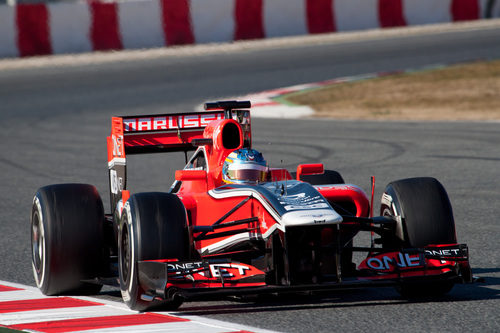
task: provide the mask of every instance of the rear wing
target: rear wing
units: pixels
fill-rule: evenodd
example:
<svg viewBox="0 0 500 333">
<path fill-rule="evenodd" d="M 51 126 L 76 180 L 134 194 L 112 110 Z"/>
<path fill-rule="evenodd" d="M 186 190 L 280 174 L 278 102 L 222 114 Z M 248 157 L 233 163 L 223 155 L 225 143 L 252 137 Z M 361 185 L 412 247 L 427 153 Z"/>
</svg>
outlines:
<svg viewBox="0 0 500 333">
<path fill-rule="evenodd" d="M 195 150 L 197 146 L 203 143 L 203 133 L 208 124 L 213 121 L 227 119 L 234 119 L 241 125 L 246 146 L 251 147 L 251 123 L 249 110 L 241 110 L 241 108 L 250 108 L 250 102 L 246 101 L 241 102 L 235 101 L 224 101 L 220 102 L 206 103 L 204 112 L 195 112 L 151 115 L 147 115 L 112 117 L 111 126 L 111 134 L 107 138 L 108 162 L 111 198 L 111 208 L 113 212 L 122 196 L 122 191 L 126 189 L 126 155 L 165 152 L 186 152 Z"/>
</svg>

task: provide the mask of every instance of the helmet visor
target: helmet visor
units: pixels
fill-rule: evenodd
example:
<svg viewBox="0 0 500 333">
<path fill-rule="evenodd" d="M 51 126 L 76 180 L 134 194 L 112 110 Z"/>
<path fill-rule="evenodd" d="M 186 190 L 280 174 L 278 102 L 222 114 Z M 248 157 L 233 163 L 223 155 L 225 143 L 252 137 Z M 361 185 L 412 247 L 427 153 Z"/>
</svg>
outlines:
<svg viewBox="0 0 500 333">
<path fill-rule="evenodd" d="M 232 168 L 230 167 L 228 171 L 228 177 L 232 180 L 236 180 L 254 182 L 262 182 L 266 180 L 267 176 L 267 168 L 263 166 L 257 165 L 245 165 L 245 168 L 240 167 Z"/>
</svg>

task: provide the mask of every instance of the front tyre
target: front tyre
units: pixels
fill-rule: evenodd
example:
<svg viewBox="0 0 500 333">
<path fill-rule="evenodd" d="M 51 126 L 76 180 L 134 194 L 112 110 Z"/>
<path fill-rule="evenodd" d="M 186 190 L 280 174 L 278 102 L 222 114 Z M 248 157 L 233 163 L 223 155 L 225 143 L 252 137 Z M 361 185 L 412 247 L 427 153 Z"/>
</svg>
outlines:
<svg viewBox="0 0 500 333">
<path fill-rule="evenodd" d="M 384 247 L 422 248 L 429 245 L 444 244 L 453 244 L 457 242 L 452 208 L 446 191 L 440 182 L 433 178 L 423 177 L 398 180 L 388 184 L 383 194 L 380 215 L 391 217 L 397 221 L 397 225 L 394 235 L 383 238 Z M 416 297 L 439 296 L 445 294 L 451 290 L 454 284 L 452 281 L 428 281 L 430 282 L 403 283 L 398 290 L 404 297 Z"/>
<path fill-rule="evenodd" d="M 73 294 L 91 294 L 99 292 L 103 285 L 86 283 L 81 281 L 96 278 L 103 272 L 105 263 L 103 252 L 103 231 L 104 215 L 102 201 L 95 187 L 90 185 L 82 184 L 62 184 L 43 187 L 38 190 L 34 197 L 31 218 L 32 265 L 35 281 L 42 293 L 46 295 Z"/>
<path fill-rule="evenodd" d="M 388 184 L 382 197 L 381 212 L 381 216 L 393 216 L 400 224 L 400 228 L 397 232 L 396 235 L 404 247 L 421 248 L 433 244 L 453 244 L 457 242 L 454 219 L 451 204 L 445 189 L 439 181 L 434 178 L 426 177 L 420 178 L 412 178 L 395 181 Z"/>
<path fill-rule="evenodd" d="M 120 287 L 123 300 L 133 310 L 143 311 L 160 306 L 172 310 L 178 308 L 182 303 L 179 299 L 167 300 L 157 300 L 149 301 L 142 298 L 148 291 L 142 288 L 139 281 L 138 261 L 161 259 L 174 259 L 185 260 L 189 259 L 190 250 L 185 208 L 179 198 L 173 194 L 163 193 L 140 193 L 131 196 L 124 206 L 118 234 L 118 244 Z"/>
</svg>

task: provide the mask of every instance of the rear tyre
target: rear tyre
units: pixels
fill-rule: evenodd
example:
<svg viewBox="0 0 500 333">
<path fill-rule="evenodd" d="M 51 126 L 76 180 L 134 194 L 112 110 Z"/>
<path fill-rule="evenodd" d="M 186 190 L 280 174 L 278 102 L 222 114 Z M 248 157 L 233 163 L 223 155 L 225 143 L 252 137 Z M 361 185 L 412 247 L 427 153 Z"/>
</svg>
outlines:
<svg viewBox="0 0 500 333">
<path fill-rule="evenodd" d="M 141 311 L 153 308 L 160 307 L 173 310 L 179 307 L 182 303 L 180 299 L 146 301 L 140 297 L 148 292 L 142 288 L 139 283 L 137 261 L 161 259 L 172 259 L 187 260 L 190 256 L 189 235 L 186 220 L 186 211 L 180 199 L 176 195 L 165 193 L 140 193 L 131 196 L 124 207 L 119 229 L 118 238 L 119 270 L 121 294 L 124 301 L 131 309 Z"/>
<path fill-rule="evenodd" d="M 47 295 L 72 294 L 93 294 L 99 292 L 103 285 L 82 282 L 82 280 L 91 280 L 101 275 L 105 268 L 104 244 L 103 235 L 104 214 L 102 201 L 95 187 L 90 185 L 82 184 L 62 184 L 47 186 L 39 189 L 34 198 L 31 217 L 32 266 L 36 284 L 43 294 Z"/>
<path fill-rule="evenodd" d="M 338 171 L 331 170 L 324 170 L 324 174 L 302 175 L 300 180 L 310 183 L 311 185 L 315 185 L 338 184 L 345 184 L 344 180 Z M 296 179 L 296 171 L 291 173 L 293 179 Z"/>
<path fill-rule="evenodd" d="M 383 240 L 384 246 L 392 247 L 396 246 L 412 248 L 422 248 L 428 245 L 437 244 L 452 244 L 457 242 L 452 208 L 446 191 L 440 182 L 433 178 L 411 178 L 391 182 L 386 188 L 382 197 L 381 210 L 381 216 L 391 216 L 398 222 L 395 234 L 391 237 Z M 436 281 L 421 283 L 406 283 L 401 285 L 398 291 L 405 297 L 417 297 L 440 296 L 450 291 L 454 283 L 450 281 Z"/>
</svg>

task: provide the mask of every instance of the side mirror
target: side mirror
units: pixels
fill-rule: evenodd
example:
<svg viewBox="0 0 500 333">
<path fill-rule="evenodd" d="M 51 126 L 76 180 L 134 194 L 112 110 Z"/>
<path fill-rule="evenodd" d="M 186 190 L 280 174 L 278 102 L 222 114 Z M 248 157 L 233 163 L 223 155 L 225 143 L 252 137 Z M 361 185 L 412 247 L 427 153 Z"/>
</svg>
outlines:
<svg viewBox="0 0 500 333">
<path fill-rule="evenodd" d="M 323 174 L 324 172 L 324 165 L 321 163 L 317 164 L 304 164 L 298 165 L 296 175 L 296 179 L 299 181 L 302 175 L 306 175 Z"/>
<path fill-rule="evenodd" d="M 186 181 L 205 180 L 206 182 L 207 176 L 207 172 L 204 170 L 177 170 L 175 173 L 175 179 L 178 181 Z"/>
</svg>

